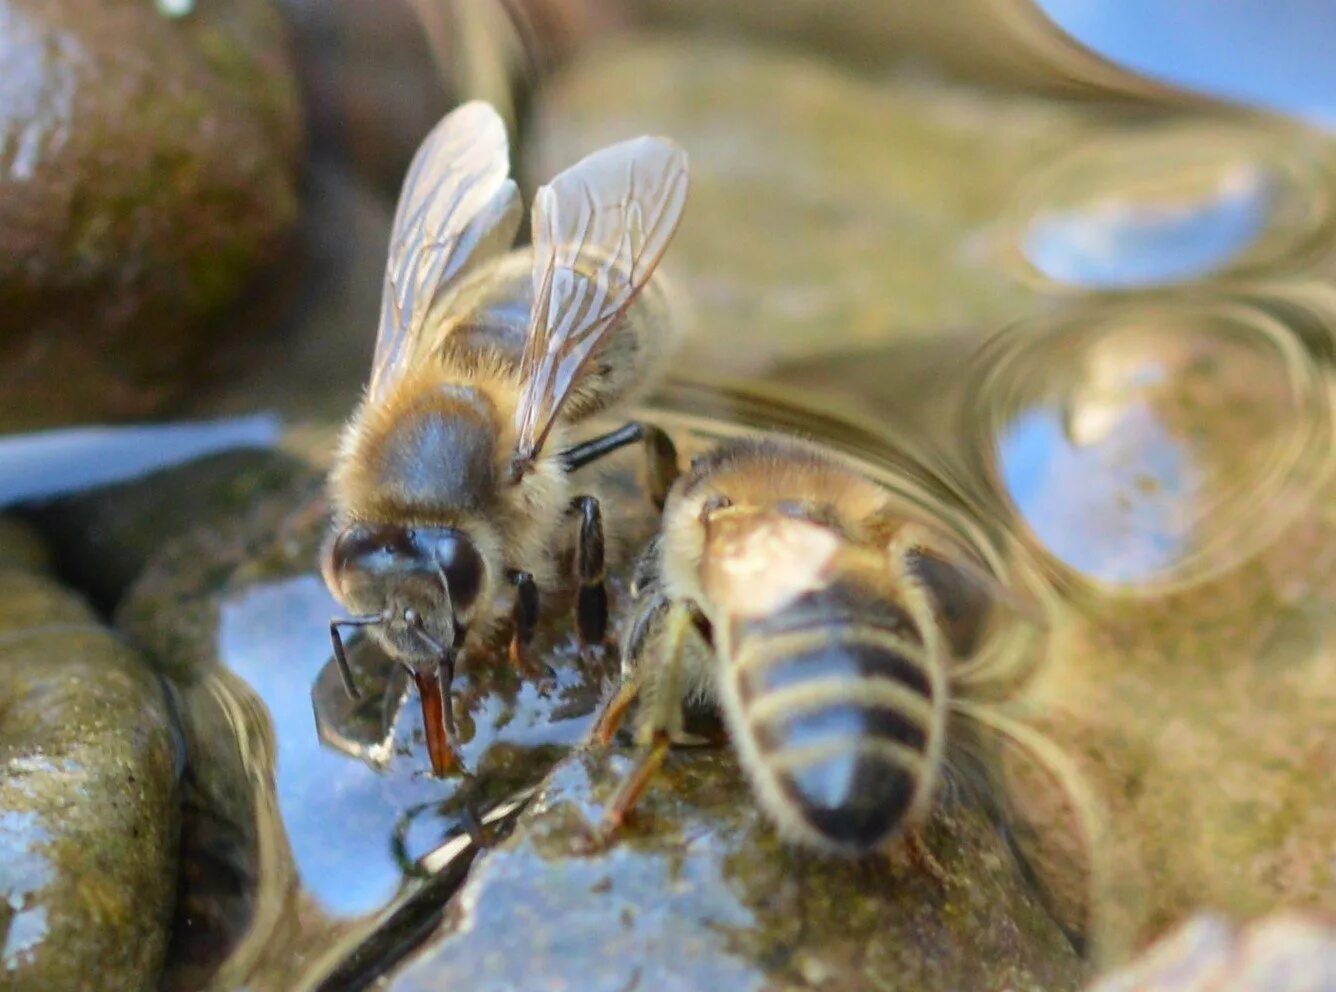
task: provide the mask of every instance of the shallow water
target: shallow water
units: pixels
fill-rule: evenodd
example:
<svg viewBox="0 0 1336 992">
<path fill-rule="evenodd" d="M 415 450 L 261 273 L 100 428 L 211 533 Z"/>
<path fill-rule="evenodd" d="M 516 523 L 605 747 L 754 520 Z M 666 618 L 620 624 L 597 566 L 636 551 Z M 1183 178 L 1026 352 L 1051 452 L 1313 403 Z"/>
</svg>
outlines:
<svg viewBox="0 0 1336 992">
<path fill-rule="evenodd" d="M 842 454 L 969 553 L 1027 614 L 997 620 L 1043 666 L 1030 711 L 1086 768 L 1120 825 L 1117 853 L 1139 898 L 1127 926 L 1143 936 L 1207 897 L 1241 913 L 1289 901 L 1336 909 L 1316 862 L 1336 835 L 1324 818 L 1308 740 L 1329 728 L 1336 578 L 1330 509 L 1336 460 L 1336 140 L 1320 129 L 1165 97 L 1125 75 L 1121 102 L 1058 100 L 914 73 L 856 77 L 813 56 L 771 53 L 718 60 L 673 41 L 629 62 L 704 88 L 724 64 L 729 85 L 781 78 L 810 60 L 812 82 L 770 118 L 732 89 L 709 95 L 708 108 L 645 97 L 619 67 L 577 82 L 522 137 L 516 158 L 531 169 L 615 129 L 667 129 L 692 149 L 702 204 L 665 264 L 696 312 L 680 365 L 642 411 L 672 430 L 686 454 L 758 429 L 801 433 Z M 166 989 L 362 989 L 435 933 L 446 950 L 402 975 L 467 972 L 467 929 L 505 931 L 516 899 L 552 863 L 525 847 L 498 859 L 505 887 L 461 908 L 456 899 L 478 850 L 474 834 L 501 838 L 547 773 L 582 739 L 616 672 L 616 658 L 582 663 L 559 595 L 540 643 L 555 680 L 520 678 L 490 644 L 472 650 L 455 685 L 469 780 L 430 775 L 417 699 L 402 674 L 368 643 L 350 645 L 364 700 L 347 699 L 332 661 L 327 621 L 339 612 L 314 565 L 326 507 L 304 489 L 286 505 L 222 516 L 160 550 L 120 621 L 151 648 L 174 684 L 191 753 L 183 895 Z M 190 400 L 191 415 L 279 408 L 287 418 L 63 432 L 0 440 L 0 504 L 116 483 L 220 448 L 281 446 L 327 470 L 337 425 L 364 380 L 392 203 L 344 162 L 319 161 L 311 174 L 300 301 L 272 331 L 292 352 L 283 360 L 259 346 L 239 373 Z M 1149 28 L 1153 12 L 1127 4 L 1117 25 L 1095 25 L 1084 5 L 1046 0 L 1048 12 L 1089 44 L 1164 79 L 1333 121 L 1330 97 L 1310 76 L 1330 24 L 1316 23 L 1304 46 L 1278 41 L 1286 19 L 1210 18 L 1230 46 L 1195 38 L 1191 56 L 1166 65 L 1164 53 L 1123 43 L 1175 37 Z M 654 946 L 697 883 L 729 870 L 704 821 L 699 858 L 685 862 L 630 846 L 570 874 L 583 898 L 610 871 L 635 889 L 633 942 Z M 748 943 L 762 913 L 727 891 L 706 907 L 698 936 L 712 956 Z M 611 568 L 615 594 L 654 521 L 623 460 L 612 470 L 628 532 Z M 35 911 L 9 921 L 0 967 L 41 943 L 45 919 Z M 11 858 L 3 892 L 40 883 L 41 864 Z M 1290 73 L 1240 70 L 1283 48 L 1292 53 Z M 747 987 L 761 972 L 741 966 L 701 977 Z M 1304 722 L 1294 741 L 1277 741 L 1286 707 Z M 1079 919 L 1041 869 L 1061 923 Z M 861 130 L 887 117 L 889 153 Z M 1201 837 L 1201 860 L 1176 855 L 1181 836 Z M 22 826 L 0 815 L 0 854 Z M 570 791 L 581 770 L 567 763 L 554 785 Z M 159 3 L 165 16 L 190 17 L 191 3 Z M 609 917 L 591 914 L 587 950 Z"/>
</svg>

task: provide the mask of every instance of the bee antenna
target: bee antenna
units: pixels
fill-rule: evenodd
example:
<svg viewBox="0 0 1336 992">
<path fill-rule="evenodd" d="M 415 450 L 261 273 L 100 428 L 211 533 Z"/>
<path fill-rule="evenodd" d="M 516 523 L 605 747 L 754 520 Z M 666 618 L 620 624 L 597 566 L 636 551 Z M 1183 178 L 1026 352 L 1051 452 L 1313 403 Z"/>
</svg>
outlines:
<svg viewBox="0 0 1336 992">
<path fill-rule="evenodd" d="M 361 698 L 361 693 L 355 683 L 339 628 L 344 626 L 355 627 L 371 626 L 383 622 L 382 615 L 373 614 L 344 618 L 335 618 L 330 621 L 330 632 L 334 655 L 345 690 L 350 698 L 357 700 Z"/>
</svg>

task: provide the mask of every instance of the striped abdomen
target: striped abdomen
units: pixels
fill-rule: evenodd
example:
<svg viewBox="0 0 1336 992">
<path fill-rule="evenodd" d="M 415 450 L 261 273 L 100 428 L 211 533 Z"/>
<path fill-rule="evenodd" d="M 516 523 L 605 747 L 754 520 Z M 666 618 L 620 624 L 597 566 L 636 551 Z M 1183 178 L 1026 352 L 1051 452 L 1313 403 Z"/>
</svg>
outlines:
<svg viewBox="0 0 1336 992">
<path fill-rule="evenodd" d="M 942 749 L 945 686 L 924 643 L 924 634 L 908 612 L 885 600 L 865 600 L 847 589 L 831 588 L 804 597 L 778 615 L 741 622 L 733 629 L 731 666 L 725 681 L 733 734 L 761 799 L 784 831 L 823 847 L 865 852 L 887 839 L 928 803 Z"/>
</svg>

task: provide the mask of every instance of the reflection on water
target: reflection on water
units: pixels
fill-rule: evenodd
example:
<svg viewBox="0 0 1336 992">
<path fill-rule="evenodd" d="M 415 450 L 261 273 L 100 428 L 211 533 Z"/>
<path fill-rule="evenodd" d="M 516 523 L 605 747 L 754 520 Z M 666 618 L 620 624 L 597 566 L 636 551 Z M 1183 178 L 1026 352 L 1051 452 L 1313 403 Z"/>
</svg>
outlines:
<svg viewBox="0 0 1336 992">
<path fill-rule="evenodd" d="M 1035 0 L 1057 24 L 1091 49 L 1145 76 L 1229 100 L 1266 107 L 1307 118 L 1328 127 L 1336 127 L 1336 95 L 1330 55 L 1336 43 L 1336 7 L 1327 0 L 1179 0 L 1119 0 L 1115 3 L 1086 0 Z"/>
<path fill-rule="evenodd" d="M 1331 420 L 1329 389 L 1317 364 L 1291 332 L 1261 307 L 1237 301 L 1163 300 L 1088 311 L 1004 333 L 981 355 L 976 423 L 979 445 L 1004 502 L 1046 554 L 1087 581 L 1149 592 L 1219 573 L 1247 558 L 1303 510 L 1330 470 Z"/>
<path fill-rule="evenodd" d="M 1243 168 L 1224 173 L 1199 201 L 1167 199 L 1161 203 L 1130 197 L 1107 196 L 1096 200 L 1085 210 L 1054 211 L 1036 217 L 1025 235 L 1025 253 L 1037 269 L 1055 280 L 1093 288 L 1117 288 L 1179 281 L 1207 275 L 1227 266 L 1254 243 L 1266 227 L 1274 202 L 1273 187 L 1261 171 Z"/>
<path fill-rule="evenodd" d="M 405 870 L 388 841 L 405 809 L 448 798 L 457 788 L 456 780 L 437 780 L 428 769 L 409 760 L 391 762 L 382 774 L 323 745 L 316 731 L 310 688 L 331 654 L 326 624 L 340 609 L 317 576 L 309 576 L 255 588 L 224 604 L 220 616 L 220 657 L 230 669 L 242 677 L 260 698 L 276 728 L 275 790 L 296 869 L 307 891 L 325 912 L 338 917 L 373 913 L 397 892 Z M 355 873 L 344 870 L 350 863 L 359 866 Z"/>
<path fill-rule="evenodd" d="M 1225 275 L 1252 274 L 1283 262 L 1288 269 L 1312 266 L 1331 253 L 1334 146 L 1297 130 L 1274 127 L 1175 125 L 1124 133 L 1081 147 L 1027 183 L 1011 232 L 1024 263 L 1055 284 L 1091 290 L 1128 290 L 1169 285 Z"/>
<path fill-rule="evenodd" d="M 170 987 L 263 989 L 313 988 L 336 970 L 366 967 L 348 956 L 367 941 L 381 941 L 382 966 L 396 954 L 394 935 L 439 908 L 443 895 L 421 900 L 437 886 L 436 874 L 456 875 L 476 851 L 468 842 L 469 825 L 491 822 L 564 751 L 584 736 L 607 674 L 599 665 L 580 666 L 572 634 L 540 633 L 539 647 L 556 671 L 556 678 L 541 685 L 522 680 L 487 645 L 465 654 L 455 686 L 463 759 L 478 777 L 434 778 L 425 748 L 420 709 L 392 664 L 367 643 L 355 643 L 353 653 L 366 699 L 356 707 L 345 700 L 332 658 L 327 622 L 341 611 L 317 574 L 304 573 L 274 580 L 244 582 L 218 606 L 217 655 L 224 669 L 209 669 L 182 686 L 182 707 L 192 748 L 193 799 L 187 819 L 187 870 L 191 877 Z"/>
<path fill-rule="evenodd" d="M 55 868 L 41 848 L 52 838 L 41 824 L 38 813 L 9 811 L 0 813 L 0 897 L 8 910 L 7 935 L 0 951 L 0 972 L 14 970 L 24 965 L 26 956 L 40 946 L 47 933 L 47 908 L 39 903 L 30 905 L 56 878 Z"/>
<path fill-rule="evenodd" d="M 267 448 L 278 444 L 282 426 L 275 416 L 258 415 L 214 421 L 155 425 L 61 429 L 0 438 L 0 505 L 66 494 L 133 479 L 164 468 L 194 460 L 216 452 L 240 448 Z"/>
</svg>

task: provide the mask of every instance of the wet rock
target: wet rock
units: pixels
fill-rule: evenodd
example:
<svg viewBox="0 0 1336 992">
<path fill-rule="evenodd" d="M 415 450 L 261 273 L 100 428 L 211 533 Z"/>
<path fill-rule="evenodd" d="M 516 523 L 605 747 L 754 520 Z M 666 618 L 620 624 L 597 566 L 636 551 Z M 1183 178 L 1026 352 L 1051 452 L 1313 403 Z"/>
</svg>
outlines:
<svg viewBox="0 0 1336 992">
<path fill-rule="evenodd" d="M 154 3 L 5 0 L 0 5 L 0 77 L 4 77 L 0 132 L 0 290 L 5 316 L 0 328 L 0 423 L 12 427 L 149 413 L 181 390 L 198 360 L 213 347 L 219 333 L 215 321 L 256 274 L 277 258 L 297 209 L 295 181 L 301 122 L 281 21 L 263 0 L 195 4 L 183 17 L 168 17 Z"/>
<path fill-rule="evenodd" d="M 1336 987 L 1336 930 L 1331 921 L 1295 913 L 1279 913 L 1259 919 L 1241 927 L 1213 914 L 1194 917 L 1146 951 L 1135 963 L 1095 983 L 1088 992 L 1292 992 L 1325 992 Z"/>
<path fill-rule="evenodd" d="M 684 218 L 662 268 L 681 285 L 700 322 L 685 344 L 680 368 L 754 377 L 834 353 L 911 347 L 954 331 L 976 336 L 1033 308 L 1037 293 L 990 257 L 983 229 L 1004 213 L 1024 177 L 1096 128 L 1094 118 L 1063 105 L 908 82 L 872 84 L 810 59 L 735 45 L 661 38 L 640 40 L 591 57 L 557 80 L 538 102 L 526 161 L 528 177 L 546 177 L 601 144 L 646 131 L 672 135 L 691 155 L 691 190 Z"/>
<path fill-rule="evenodd" d="M 104 609 L 112 608 L 158 549 L 195 528 L 236 519 L 267 498 L 277 495 L 290 496 L 304 484 L 311 490 L 316 486 L 310 467 L 299 460 L 274 451 L 240 450 L 210 456 L 173 469 L 152 473 L 144 478 L 62 498 L 25 511 L 47 532 L 62 571 Z"/>
<path fill-rule="evenodd" d="M 462 986 L 478 989 L 586 990 L 735 988 L 748 989 L 914 990 L 996 988 L 1059 990 L 1078 986 L 1084 970 L 1069 944 L 1032 895 L 997 830 L 978 813 L 961 807 L 940 813 L 925 833 L 926 843 L 945 871 L 940 881 L 897 854 L 875 863 L 826 859 L 785 847 L 762 818 L 730 753 L 713 749 L 678 750 L 643 799 L 635 822 L 603 853 L 581 853 L 602 809 L 633 761 L 615 752 L 580 755 L 560 765 L 518 823 L 510 839 L 482 857 L 454 902 L 441 932 L 395 974 L 387 987 L 402 992 Z"/>
<path fill-rule="evenodd" d="M 0 821 L 0 969 L 6 989 L 122 990 L 155 988 L 164 958 L 175 891 L 179 749 L 165 692 L 143 660 L 96 620 L 86 604 L 33 567 L 35 539 L 8 521 L 0 532 Z"/>
<path fill-rule="evenodd" d="M 10 516 L 0 516 L 0 569 L 30 572 L 43 572 L 48 570 L 52 557 L 49 549 L 38 533 L 26 523 Z"/>
</svg>

